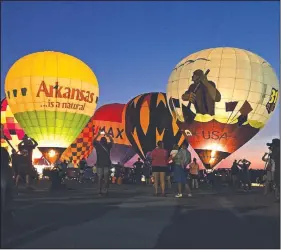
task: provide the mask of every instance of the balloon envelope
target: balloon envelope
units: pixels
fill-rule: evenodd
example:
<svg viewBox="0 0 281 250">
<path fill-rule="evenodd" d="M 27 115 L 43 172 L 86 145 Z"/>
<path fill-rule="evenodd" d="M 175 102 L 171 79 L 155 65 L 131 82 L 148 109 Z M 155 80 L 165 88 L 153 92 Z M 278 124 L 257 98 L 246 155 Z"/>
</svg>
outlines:
<svg viewBox="0 0 281 250">
<path fill-rule="evenodd" d="M 73 163 L 74 167 L 77 167 L 79 163 L 84 157 L 86 160 L 91 153 L 93 149 L 93 133 L 94 133 L 93 129 L 93 125 L 94 117 L 92 117 L 85 127 L 75 140 L 63 153 L 61 157 L 61 160 L 71 161 Z"/>
<path fill-rule="evenodd" d="M 133 157 L 136 154 L 130 143 L 125 133 L 125 104 L 114 103 L 112 104 L 108 104 L 101 107 L 96 111 L 93 117 L 93 126 L 94 136 L 100 131 L 104 131 L 109 134 L 113 137 L 114 142 L 113 146 L 111 150 L 111 159 L 113 164 L 117 164 L 119 162 L 123 164 Z M 94 162 L 96 162 L 95 150 L 93 150 L 93 154 L 91 157 L 95 158 Z M 101 136 L 97 139 L 100 140 Z"/>
<path fill-rule="evenodd" d="M 184 137 L 177 125 L 175 119 L 173 119 L 167 106 L 166 97 L 166 93 L 145 93 L 134 98 L 127 103 L 126 108 L 126 127 L 125 125 L 126 134 L 137 154 L 143 159 L 145 159 L 146 154 L 154 149 L 158 141 L 163 140 L 165 149 L 171 150 L 174 144 L 181 145 L 184 140 Z"/>
<path fill-rule="evenodd" d="M 74 140 L 85 126 L 95 110 L 99 94 L 98 83 L 95 75 L 89 67 L 82 61 L 70 55 L 52 51 L 46 51 L 30 54 L 21 58 L 15 62 L 8 72 L 5 81 L 5 91 L 9 105 L 15 117 L 28 136 L 34 138 L 39 144 L 39 148 L 43 153 L 45 157 L 55 160 Z M 51 154 L 50 149 L 53 150 Z"/>
<path fill-rule="evenodd" d="M 7 101 L 5 97 L 1 102 L 1 124 L 3 124 L 4 128 L 3 130 L 4 134 L 8 140 L 15 150 L 18 150 L 18 145 L 22 140 L 25 134 L 23 130 L 20 126 L 18 122 L 16 120 L 12 112 L 11 111 Z M 12 152 L 12 148 L 8 144 L 5 139 L 1 139 L 1 147 L 5 147 L 11 155 Z M 38 159 L 42 157 L 42 153 L 37 149 L 36 147 L 33 153 L 33 160 Z"/>
<path fill-rule="evenodd" d="M 215 48 L 199 51 L 185 58 L 175 67 L 170 76 L 167 88 L 167 98 L 169 101 L 169 108 L 173 116 L 177 119 L 177 123 L 181 129 L 185 130 L 185 135 L 191 145 L 197 153 L 206 167 L 211 168 L 239 148 L 248 141 L 263 128 L 272 114 L 277 104 L 278 98 L 279 83 L 274 71 L 269 63 L 259 56 L 253 53 L 242 49 L 232 48 Z M 195 93 L 195 100 L 192 104 L 189 98 L 191 92 Z M 200 84 L 196 83 L 197 77 L 201 77 Z M 205 80 L 203 74 L 208 73 Z"/>
<path fill-rule="evenodd" d="M 8 140 L 9 140 L 13 147 L 17 150 L 17 146 L 21 141 L 23 138 L 25 133 L 19 124 L 16 120 L 10 108 L 6 99 L 5 97 L 1 102 L 1 124 L 3 124 L 4 128 L 3 130 L 4 134 Z M 5 140 L 1 138 L 1 146 L 9 148 L 9 152 L 11 152 L 11 149 L 8 144 Z"/>
</svg>

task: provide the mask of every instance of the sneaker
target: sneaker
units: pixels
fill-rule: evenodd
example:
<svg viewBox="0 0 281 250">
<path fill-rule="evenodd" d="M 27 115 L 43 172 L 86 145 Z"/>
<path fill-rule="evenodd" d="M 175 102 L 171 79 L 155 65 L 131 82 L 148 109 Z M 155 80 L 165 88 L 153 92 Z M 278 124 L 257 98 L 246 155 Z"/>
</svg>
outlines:
<svg viewBox="0 0 281 250">
<path fill-rule="evenodd" d="M 192 197 L 192 194 L 188 194 L 188 197 Z"/>
<path fill-rule="evenodd" d="M 174 197 L 177 198 L 181 198 L 182 196 L 182 194 L 178 194 Z"/>
</svg>

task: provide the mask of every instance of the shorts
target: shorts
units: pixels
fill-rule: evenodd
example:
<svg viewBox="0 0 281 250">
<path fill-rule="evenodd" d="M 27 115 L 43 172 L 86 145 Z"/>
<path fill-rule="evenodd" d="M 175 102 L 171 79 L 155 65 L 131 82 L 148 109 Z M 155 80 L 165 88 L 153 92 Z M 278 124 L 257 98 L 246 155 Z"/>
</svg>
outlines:
<svg viewBox="0 0 281 250">
<path fill-rule="evenodd" d="M 98 177 L 102 177 L 100 178 L 105 177 L 109 177 L 109 173 L 110 169 L 109 167 L 98 167 L 97 169 L 97 173 Z"/>
<path fill-rule="evenodd" d="M 31 175 L 32 170 L 30 166 L 28 165 L 20 165 L 18 169 L 18 175 L 23 176 L 27 175 Z"/>
<path fill-rule="evenodd" d="M 174 165 L 174 180 L 176 183 L 180 183 L 185 184 L 187 183 L 187 177 L 186 173 L 183 168 L 179 165 Z"/>
<path fill-rule="evenodd" d="M 152 166 L 152 172 L 162 172 L 166 173 L 168 171 L 168 167 L 162 166 Z"/>
<path fill-rule="evenodd" d="M 194 174 L 190 174 L 191 179 L 198 179 L 198 175 Z"/>
<path fill-rule="evenodd" d="M 271 171 L 267 171 L 266 180 L 269 182 L 273 181 L 274 177 L 273 179 L 273 173 Z"/>
</svg>

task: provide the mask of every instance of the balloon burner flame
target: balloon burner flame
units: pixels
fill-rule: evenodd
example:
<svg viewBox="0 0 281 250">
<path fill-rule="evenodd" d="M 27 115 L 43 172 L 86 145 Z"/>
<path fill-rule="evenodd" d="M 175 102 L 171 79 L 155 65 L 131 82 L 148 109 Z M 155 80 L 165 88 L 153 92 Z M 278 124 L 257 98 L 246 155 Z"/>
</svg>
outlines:
<svg viewBox="0 0 281 250">
<path fill-rule="evenodd" d="M 57 154 L 56 153 L 52 148 L 48 153 L 48 156 L 52 158 L 53 157 Z"/>
</svg>

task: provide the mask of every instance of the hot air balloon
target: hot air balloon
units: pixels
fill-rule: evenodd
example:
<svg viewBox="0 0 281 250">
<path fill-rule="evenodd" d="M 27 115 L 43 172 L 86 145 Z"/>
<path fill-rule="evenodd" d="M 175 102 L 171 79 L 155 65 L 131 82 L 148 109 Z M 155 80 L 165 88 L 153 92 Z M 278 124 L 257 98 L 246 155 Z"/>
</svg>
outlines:
<svg viewBox="0 0 281 250">
<path fill-rule="evenodd" d="M 125 104 L 114 103 L 112 104 L 108 104 L 101 107 L 97 109 L 93 117 L 93 126 L 92 128 L 94 132 L 94 136 L 100 131 L 104 131 L 109 134 L 113 137 L 114 142 L 113 146 L 111 150 L 111 160 L 113 164 L 118 164 L 119 161 L 122 165 L 132 158 L 136 154 L 128 139 L 125 133 Z M 93 155 L 89 156 L 92 158 L 96 158 L 96 153 L 93 149 Z M 94 159 L 93 162 L 97 162 Z"/>
<path fill-rule="evenodd" d="M 74 167 L 77 167 L 79 163 L 83 158 L 87 159 L 93 149 L 93 132 L 94 134 L 93 127 L 93 121 L 94 117 L 92 117 L 86 126 L 75 140 L 63 153 L 60 160 L 62 161 L 67 160 L 65 161 L 70 161 L 73 163 Z"/>
<path fill-rule="evenodd" d="M 33 138 L 38 142 L 40 151 L 49 162 L 54 163 L 65 149 L 71 144 L 85 126 L 93 114 L 97 104 L 99 92 L 98 83 L 95 75 L 89 67 L 82 61 L 70 55 L 52 51 L 44 51 L 30 54 L 23 57 L 14 63 L 8 72 L 5 81 L 5 91 L 8 103 L 16 119 L 29 137 Z"/>
<path fill-rule="evenodd" d="M 23 138 L 25 134 L 23 130 L 18 123 L 15 118 L 11 111 L 6 99 L 5 97 L 1 102 L 1 124 L 3 124 L 4 128 L 4 134 L 11 145 L 11 146 L 8 144 L 6 140 L 1 138 L 1 146 L 6 148 L 11 155 L 12 152 L 12 147 L 16 150 L 18 150 L 18 145 L 21 141 Z M 41 152 L 36 148 L 34 151 L 33 156 L 33 160 L 41 158 L 42 156 Z"/>
<path fill-rule="evenodd" d="M 14 148 L 16 149 L 17 145 L 20 143 L 23 138 L 25 133 L 16 120 L 12 112 L 11 111 L 6 99 L 5 97 L 1 102 L 1 124 L 3 124 L 4 128 L 3 132 L 6 137 Z M 5 140 L 1 138 L 1 146 L 7 148 L 10 154 L 12 149 L 9 145 Z"/>
<path fill-rule="evenodd" d="M 146 93 L 135 97 L 126 104 L 126 114 L 125 118 L 126 122 L 125 130 L 128 138 L 138 155 L 143 159 L 145 159 L 146 154 L 151 151 L 156 147 L 157 141 L 161 140 L 164 142 L 164 146 L 167 150 L 171 150 L 174 144 L 181 145 L 184 140 L 184 137 L 177 125 L 175 120 L 171 115 L 167 105 L 165 93 Z"/>
<path fill-rule="evenodd" d="M 206 168 L 212 168 L 222 160 L 238 149 L 255 135 L 263 128 L 274 111 L 278 98 L 279 85 L 278 80 L 271 65 L 265 60 L 259 56 L 246 50 L 234 48 L 212 48 L 197 52 L 185 58 L 179 63 L 175 67 L 170 76 L 167 88 L 167 98 L 169 101 L 169 108 L 179 127 L 186 132 L 185 135 L 191 145 L 197 153 L 204 164 Z"/>
</svg>

